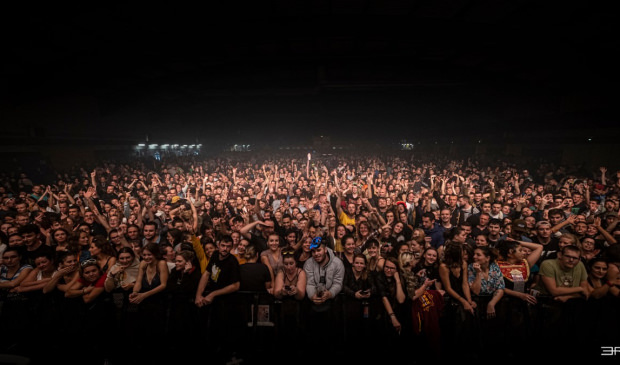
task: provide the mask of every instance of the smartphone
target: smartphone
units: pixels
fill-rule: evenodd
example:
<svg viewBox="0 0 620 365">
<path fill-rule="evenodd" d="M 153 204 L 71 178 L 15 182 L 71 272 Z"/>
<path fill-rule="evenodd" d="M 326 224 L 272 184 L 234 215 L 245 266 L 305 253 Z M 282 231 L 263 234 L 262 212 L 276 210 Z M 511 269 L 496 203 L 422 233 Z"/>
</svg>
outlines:
<svg viewBox="0 0 620 365">
<path fill-rule="evenodd" d="M 292 287 L 288 285 L 285 285 L 284 288 L 286 291 L 291 291 Z"/>
</svg>

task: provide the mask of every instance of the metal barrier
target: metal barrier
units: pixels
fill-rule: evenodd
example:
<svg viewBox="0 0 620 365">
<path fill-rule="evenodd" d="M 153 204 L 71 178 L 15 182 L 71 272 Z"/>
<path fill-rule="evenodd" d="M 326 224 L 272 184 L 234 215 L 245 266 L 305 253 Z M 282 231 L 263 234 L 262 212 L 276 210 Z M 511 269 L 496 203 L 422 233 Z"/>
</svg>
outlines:
<svg viewBox="0 0 620 365">
<path fill-rule="evenodd" d="M 486 317 L 486 304 L 491 297 L 474 297 L 478 307 L 474 316 L 463 312 L 459 303 L 455 303 L 446 295 L 439 319 L 441 356 L 448 357 L 468 353 L 474 358 L 496 353 L 505 355 L 539 345 L 545 348 L 567 347 L 566 338 L 570 338 L 573 344 L 567 346 L 583 345 L 591 354 L 598 354 L 603 346 L 620 346 L 620 298 L 608 297 L 601 299 L 572 299 L 564 303 L 548 297 L 539 297 L 537 305 L 531 305 L 512 297 L 504 296 L 496 307 L 497 317 L 490 319 Z M 244 320 L 244 332 L 239 345 L 252 345 L 257 352 L 270 343 L 286 343 L 293 339 L 298 343 L 303 343 L 305 337 L 312 336 L 312 310 L 310 301 L 306 298 L 300 301 L 292 299 L 278 300 L 266 293 L 256 292 L 238 292 L 240 306 L 229 312 L 239 314 Z M 360 302 L 340 294 L 334 300 L 325 317 L 334 321 L 328 332 L 320 336 L 329 336 L 334 346 L 350 343 L 358 344 L 381 342 L 392 344 L 397 348 L 401 345 L 403 351 L 411 351 L 407 343 L 427 343 L 427 333 L 412 333 L 414 314 L 410 308 L 402 307 L 396 312 L 403 326 L 402 332 L 395 332 L 380 300 L 373 302 L 367 316 Z M 199 331 L 205 330 L 203 322 L 199 322 Z M 0 316 L 7 321 L 7 315 Z M 0 324 L 6 328 L 7 322 Z"/>
</svg>

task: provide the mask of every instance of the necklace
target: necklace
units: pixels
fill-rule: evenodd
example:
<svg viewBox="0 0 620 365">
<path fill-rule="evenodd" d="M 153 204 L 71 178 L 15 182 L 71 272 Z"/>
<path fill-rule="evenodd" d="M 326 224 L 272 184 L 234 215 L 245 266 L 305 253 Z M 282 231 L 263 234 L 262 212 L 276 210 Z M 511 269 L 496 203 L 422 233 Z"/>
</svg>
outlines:
<svg viewBox="0 0 620 365">
<path fill-rule="evenodd" d="M 299 274 L 299 270 L 296 270 L 296 274 L 295 275 L 292 279 L 290 278 L 289 277 L 288 273 L 285 272 L 285 277 L 286 275 L 287 282 L 291 284 L 295 282 Z"/>
</svg>

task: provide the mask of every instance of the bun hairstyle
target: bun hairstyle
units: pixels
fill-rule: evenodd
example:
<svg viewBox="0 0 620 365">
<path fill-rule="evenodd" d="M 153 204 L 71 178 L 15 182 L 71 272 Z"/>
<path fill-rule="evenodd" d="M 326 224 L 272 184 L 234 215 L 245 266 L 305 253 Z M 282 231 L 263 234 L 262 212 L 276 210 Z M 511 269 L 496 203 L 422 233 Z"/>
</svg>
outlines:
<svg viewBox="0 0 620 365">
<path fill-rule="evenodd" d="M 508 255 L 512 253 L 516 250 L 519 245 L 520 244 L 516 241 L 500 240 L 498 243 L 496 248 L 498 253 L 499 257 L 505 260 L 508 259 Z"/>
<path fill-rule="evenodd" d="M 484 255 L 490 258 L 490 262 L 488 263 L 492 263 L 495 262 L 498 256 L 498 252 L 497 249 L 487 246 L 479 246 L 475 248 L 478 249 L 482 251 Z"/>
<path fill-rule="evenodd" d="M 244 258 L 247 260 L 249 260 L 253 259 L 257 257 L 258 253 L 254 245 L 251 245 L 247 246 L 244 254 Z"/>
<path fill-rule="evenodd" d="M 404 252 L 399 255 L 398 259 L 399 263 L 398 268 L 402 271 L 407 267 L 411 267 L 415 266 L 417 259 L 416 261 L 415 255 L 411 252 Z"/>
<path fill-rule="evenodd" d="M 195 256 L 194 252 L 192 251 L 187 250 L 183 250 L 179 252 L 178 251 L 177 255 L 182 256 L 184 260 L 188 262 L 192 262 L 194 260 Z"/>
</svg>

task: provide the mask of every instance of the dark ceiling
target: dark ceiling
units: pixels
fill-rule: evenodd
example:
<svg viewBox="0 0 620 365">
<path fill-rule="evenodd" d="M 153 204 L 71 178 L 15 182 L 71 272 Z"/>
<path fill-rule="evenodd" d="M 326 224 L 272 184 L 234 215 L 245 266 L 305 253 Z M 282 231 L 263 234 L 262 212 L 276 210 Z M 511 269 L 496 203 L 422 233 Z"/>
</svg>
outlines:
<svg viewBox="0 0 620 365">
<path fill-rule="evenodd" d="M 250 123 L 253 137 L 267 137 L 278 125 L 303 135 L 313 128 L 322 133 L 336 131 L 357 137 L 374 129 L 375 136 L 399 134 L 407 138 L 435 133 L 440 125 L 452 132 L 477 134 L 492 130 L 502 135 L 519 130 L 572 130 L 581 133 L 583 125 L 600 131 L 612 126 L 611 108 L 616 93 L 609 92 L 618 85 L 618 16 L 612 6 L 591 2 L 497 1 L 450 0 L 302 1 L 280 0 L 272 1 L 207 3 L 200 7 L 181 5 L 149 8 L 142 4 L 95 7 L 44 5 L 35 8 L 22 5 L 6 14 L 3 76 L 8 82 L 4 93 L 3 114 L 11 121 L 24 121 L 52 136 L 64 133 L 104 132 L 101 126 L 84 129 L 81 120 L 95 121 L 113 129 L 135 123 L 133 134 L 140 135 L 145 124 L 155 135 L 166 128 L 191 130 L 199 136 L 233 133 L 248 138 L 246 124 Z M 56 122 L 64 131 L 49 127 Z M 23 125 L 13 123 L 17 133 Z"/>
</svg>

